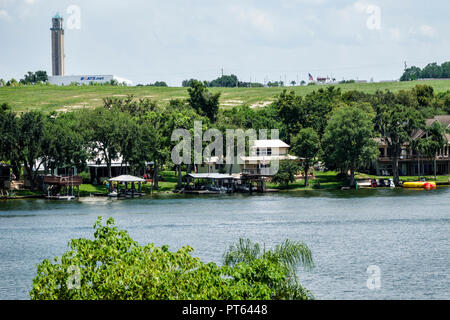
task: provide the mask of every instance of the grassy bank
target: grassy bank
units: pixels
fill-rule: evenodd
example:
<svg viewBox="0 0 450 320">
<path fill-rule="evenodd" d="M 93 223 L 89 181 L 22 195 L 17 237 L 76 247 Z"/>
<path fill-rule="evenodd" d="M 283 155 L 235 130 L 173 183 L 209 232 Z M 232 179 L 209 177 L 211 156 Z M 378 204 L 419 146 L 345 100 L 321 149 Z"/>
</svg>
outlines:
<svg viewBox="0 0 450 320">
<path fill-rule="evenodd" d="M 7 102 L 17 113 L 29 110 L 41 110 L 46 112 L 55 111 L 64 111 L 87 107 L 97 107 L 103 104 L 102 99 L 106 97 L 124 97 L 131 94 L 138 98 L 148 98 L 163 103 L 176 98 L 188 98 L 187 89 L 180 87 L 125 87 L 103 86 L 21 86 L 17 87 L 0 87 L 0 103 Z M 299 95 L 305 95 L 325 86 L 312 86 L 281 87 L 271 88 L 210 88 L 211 92 L 221 92 L 220 104 L 224 108 L 245 104 L 254 107 L 261 107 L 274 100 L 275 96 L 279 95 L 284 89 L 293 90 Z M 450 80 L 434 80 L 430 81 L 421 81 L 382 83 L 356 83 L 333 85 L 345 91 L 358 90 L 368 93 L 373 93 L 379 90 L 390 90 L 394 92 L 411 89 L 418 84 L 426 84 L 432 86 L 436 92 L 444 92 L 450 90 Z"/>
<path fill-rule="evenodd" d="M 326 189 L 339 189 L 348 184 L 344 181 L 339 179 L 336 172 L 330 171 L 328 172 L 318 172 L 314 173 L 315 177 L 314 179 L 309 179 L 309 185 L 305 187 L 303 179 L 297 180 L 296 182 L 289 184 L 287 188 L 284 186 L 275 184 L 270 182 L 266 184 L 266 188 L 287 191 L 309 190 Z"/>
<path fill-rule="evenodd" d="M 291 191 L 327 189 L 330 190 L 334 189 L 337 190 L 349 185 L 346 180 L 339 179 L 336 172 L 329 171 L 331 172 L 315 172 L 315 178 L 309 180 L 309 186 L 305 187 L 303 179 L 298 180 L 287 187 L 270 183 L 266 184 L 267 188 L 274 189 L 282 191 Z M 372 179 L 393 179 L 393 176 L 383 176 L 369 175 L 361 173 L 355 173 L 355 180 Z M 437 176 L 435 180 L 433 176 L 427 176 L 424 178 L 428 181 L 434 181 L 438 183 L 446 183 L 450 182 L 450 176 Z M 418 176 L 400 176 L 400 180 L 405 182 L 418 181 Z"/>
</svg>

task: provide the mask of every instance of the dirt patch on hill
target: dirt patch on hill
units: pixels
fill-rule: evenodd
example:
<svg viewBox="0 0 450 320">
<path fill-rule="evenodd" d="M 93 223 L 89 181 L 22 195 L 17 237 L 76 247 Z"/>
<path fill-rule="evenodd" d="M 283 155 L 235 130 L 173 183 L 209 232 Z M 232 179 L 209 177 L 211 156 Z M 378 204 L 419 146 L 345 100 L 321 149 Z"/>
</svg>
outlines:
<svg viewBox="0 0 450 320">
<path fill-rule="evenodd" d="M 260 108 L 265 107 L 273 103 L 273 101 L 262 101 L 260 102 L 255 103 L 251 105 L 250 104 L 250 108 Z"/>
</svg>

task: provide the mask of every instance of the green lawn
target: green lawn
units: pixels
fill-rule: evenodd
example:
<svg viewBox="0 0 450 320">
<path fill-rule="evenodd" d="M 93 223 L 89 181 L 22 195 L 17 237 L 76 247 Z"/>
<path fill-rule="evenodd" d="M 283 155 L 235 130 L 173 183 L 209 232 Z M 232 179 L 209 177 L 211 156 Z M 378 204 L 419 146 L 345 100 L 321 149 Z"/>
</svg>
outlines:
<svg viewBox="0 0 450 320">
<path fill-rule="evenodd" d="M 17 112 L 22 112 L 28 110 L 41 110 L 47 112 L 58 110 L 63 111 L 80 108 L 102 106 L 104 97 L 123 97 L 132 93 L 136 98 L 149 98 L 162 103 L 166 103 L 171 99 L 187 97 L 187 89 L 180 87 L 136 87 L 92 86 L 51 86 L 39 85 L 36 86 L 0 87 L 0 103 L 6 102 Z M 221 92 L 220 104 L 224 108 L 229 108 L 233 106 L 246 104 L 255 107 L 261 107 L 274 100 L 277 95 L 284 89 L 292 90 L 302 96 L 325 86 L 309 86 L 284 87 L 272 88 L 209 88 L 213 92 Z M 427 84 L 433 86 L 436 92 L 442 92 L 450 90 L 450 80 L 434 80 L 430 81 L 422 81 L 383 83 L 351 84 L 333 85 L 345 91 L 358 90 L 368 93 L 373 93 L 378 90 L 384 90 L 388 89 L 394 92 L 401 90 L 408 90 L 418 84 Z"/>
<path fill-rule="evenodd" d="M 24 190 L 12 190 L 9 192 L 9 196 L 12 197 L 31 197 L 29 196 L 36 197 L 34 196 L 38 197 L 43 195 L 43 193 L 39 191 L 31 191 L 27 189 L 22 189 Z"/>
<path fill-rule="evenodd" d="M 305 187 L 303 179 L 297 180 L 296 182 L 289 184 L 288 189 L 284 186 L 278 185 L 270 182 L 266 184 L 266 187 L 270 189 L 274 189 L 290 191 L 304 190 L 327 189 L 339 189 L 342 187 L 347 185 L 345 181 L 338 179 L 336 172 L 330 171 L 328 172 L 315 172 L 315 179 L 311 179 L 307 182 L 309 182 L 309 186 Z"/>
</svg>

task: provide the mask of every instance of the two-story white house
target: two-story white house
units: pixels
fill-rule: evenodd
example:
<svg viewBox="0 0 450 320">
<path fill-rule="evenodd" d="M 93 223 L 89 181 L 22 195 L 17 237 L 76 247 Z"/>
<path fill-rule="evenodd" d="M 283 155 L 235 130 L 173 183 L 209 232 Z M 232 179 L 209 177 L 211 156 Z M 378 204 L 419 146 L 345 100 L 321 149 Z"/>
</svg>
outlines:
<svg viewBox="0 0 450 320">
<path fill-rule="evenodd" d="M 276 169 L 276 162 L 286 160 L 297 160 L 297 157 L 288 154 L 290 146 L 284 142 L 278 139 L 272 140 L 255 140 L 253 145 L 250 148 L 250 156 L 241 156 L 240 159 L 244 163 L 240 164 L 242 174 L 246 175 L 265 176 L 272 176 L 277 172 L 272 169 Z"/>
</svg>

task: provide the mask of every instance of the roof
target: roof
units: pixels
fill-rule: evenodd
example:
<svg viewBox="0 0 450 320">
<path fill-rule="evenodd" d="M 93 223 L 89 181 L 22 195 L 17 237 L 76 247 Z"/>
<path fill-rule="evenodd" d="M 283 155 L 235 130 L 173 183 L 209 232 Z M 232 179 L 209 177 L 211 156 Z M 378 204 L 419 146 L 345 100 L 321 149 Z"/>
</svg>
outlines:
<svg viewBox="0 0 450 320">
<path fill-rule="evenodd" d="M 108 181 L 115 182 L 144 182 L 147 180 L 138 177 L 127 175 L 123 175 L 109 179 L 108 180 Z"/>
<path fill-rule="evenodd" d="M 191 173 L 187 175 L 195 179 L 233 179 L 234 177 L 232 175 L 215 173 Z"/>
<path fill-rule="evenodd" d="M 440 122 L 441 125 L 446 128 L 450 126 L 450 115 L 438 115 L 433 118 Z"/>
<path fill-rule="evenodd" d="M 432 124 L 436 122 L 436 121 L 440 123 L 443 128 L 445 129 L 450 127 L 450 115 L 439 115 L 433 118 L 429 119 L 426 119 L 426 127 L 430 127 Z M 416 129 L 411 135 L 412 140 L 416 140 L 422 137 L 426 132 L 426 130 L 422 129 Z"/>
<path fill-rule="evenodd" d="M 62 18 L 59 13 L 55 13 L 57 14 L 52 18 L 57 19 L 61 19 Z"/>
<path fill-rule="evenodd" d="M 278 139 L 269 140 L 255 140 L 253 146 L 253 148 L 289 148 L 290 146 L 284 142 Z"/>
</svg>

